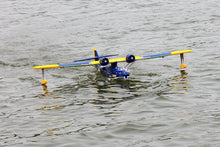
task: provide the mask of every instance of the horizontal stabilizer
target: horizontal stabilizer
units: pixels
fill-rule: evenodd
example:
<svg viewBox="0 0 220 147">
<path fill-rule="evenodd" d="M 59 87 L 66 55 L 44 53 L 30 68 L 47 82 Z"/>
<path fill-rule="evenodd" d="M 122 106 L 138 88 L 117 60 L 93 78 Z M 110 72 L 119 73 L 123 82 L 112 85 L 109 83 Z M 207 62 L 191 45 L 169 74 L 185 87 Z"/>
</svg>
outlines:
<svg viewBox="0 0 220 147">
<path fill-rule="evenodd" d="M 78 62 L 90 60 L 94 59 L 98 59 L 98 57 L 91 57 L 93 58 L 89 58 L 76 60 L 73 62 Z"/>
<path fill-rule="evenodd" d="M 118 54 L 110 54 L 112 55 L 108 55 L 96 57 L 89 58 L 76 60 L 73 62 L 78 62 L 85 61 L 89 60 L 102 58 L 105 57 L 118 56 Z"/>
</svg>

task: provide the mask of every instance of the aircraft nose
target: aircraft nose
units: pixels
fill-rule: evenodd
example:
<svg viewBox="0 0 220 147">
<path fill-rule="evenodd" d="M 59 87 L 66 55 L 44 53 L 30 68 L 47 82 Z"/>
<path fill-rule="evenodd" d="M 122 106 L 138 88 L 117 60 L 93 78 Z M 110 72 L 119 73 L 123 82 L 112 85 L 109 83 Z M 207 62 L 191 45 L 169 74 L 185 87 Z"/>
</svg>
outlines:
<svg viewBox="0 0 220 147">
<path fill-rule="evenodd" d="M 128 72 L 124 72 L 123 75 L 125 77 L 129 76 L 129 73 Z"/>
<path fill-rule="evenodd" d="M 128 71 L 127 73 L 126 71 L 123 75 L 124 78 L 127 79 L 129 75 Z"/>
</svg>

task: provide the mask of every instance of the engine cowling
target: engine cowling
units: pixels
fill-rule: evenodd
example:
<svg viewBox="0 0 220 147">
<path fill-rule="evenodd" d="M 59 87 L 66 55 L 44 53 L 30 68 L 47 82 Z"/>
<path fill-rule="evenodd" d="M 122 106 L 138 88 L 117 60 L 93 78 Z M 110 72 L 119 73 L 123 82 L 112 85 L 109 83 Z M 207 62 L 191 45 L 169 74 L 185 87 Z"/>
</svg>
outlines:
<svg viewBox="0 0 220 147">
<path fill-rule="evenodd" d="M 100 59 L 100 65 L 104 66 L 109 64 L 109 62 L 108 58 L 103 57 L 103 58 Z"/>
<path fill-rule="evenodd" d="M 130 54 L 129 53 L 126 57 L 126 61 L 127 63 L 131 63 L 135 61 L 135 56 Z"/>
</svg>

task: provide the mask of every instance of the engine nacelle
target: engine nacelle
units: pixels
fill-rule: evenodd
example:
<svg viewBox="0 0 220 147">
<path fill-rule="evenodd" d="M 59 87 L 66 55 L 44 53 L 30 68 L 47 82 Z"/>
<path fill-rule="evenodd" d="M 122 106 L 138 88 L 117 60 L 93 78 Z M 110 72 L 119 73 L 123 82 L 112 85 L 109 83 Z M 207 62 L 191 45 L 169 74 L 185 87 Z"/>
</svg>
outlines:
<svg viewBox="0 0 220 147">
<path fill-rule="evenodd" d="M 103 57 L 103 58 L 100 59 L 100 65 L 104 66 L 109 64 L 109 62 L 108 58 Z"/>
<path fill-rule="evenodd" d="M 126 61 L 127 63 L 131 63 L 135 61 L 135 56 L 130 54 L 129 53 L 126 57 Z"/>
</svg>

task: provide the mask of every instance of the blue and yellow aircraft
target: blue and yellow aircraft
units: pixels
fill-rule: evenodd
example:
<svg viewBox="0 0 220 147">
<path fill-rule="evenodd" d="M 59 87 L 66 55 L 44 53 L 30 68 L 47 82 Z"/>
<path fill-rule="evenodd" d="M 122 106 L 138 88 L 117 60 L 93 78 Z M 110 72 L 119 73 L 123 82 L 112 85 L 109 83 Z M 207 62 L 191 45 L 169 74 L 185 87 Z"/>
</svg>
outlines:
<svg viewBox="0 0 220 147">
<path fill-rule="evenodd" d="M 163 57 L 171 55 L 180 55 L 181 63 L 180 68 L 182 69 L 187 67 L 186 63 L 185 65 L 184 62 L 184 53 L 188 53 L 192 51 L 190 50 L 186 50 L 169 52 L 165 53 L 155 54 L 151 55 L 135 56 L 131 54 L 129 54 L 126 56 L 122 58 L 109 59 L 106 57 L 117 56 L 118 54 L 107 55 L 103 56 L 99 56 L 97 51 L 95 48 L 93 51 L 94 57 L 90 58 L 83 59 L 79 60 L 75 60 L 74 63 L 62 64 L 56 64 L 48 65 L 36 66 L 32 68 L 35 69 L 42 69 L 42 79 L 41 84 L 44 85 L 48 82 L 47 81 L 45 78 L 44 73 L 44 69 L 53 68 L 69 67 L 76 66 L 89 66 L 94 65 L 99 72 L 104 76 L 106 77 L 115 78 L 119 77 L 126 78 L 130 75 L 127 69 L 130 65 L 136 61 L 140 60 L 156 58 Z M 118 67 L 117 63 L 119 62 L 127 62 L 128 64 L 124 67 Z M 89 60 L 94 60 L 92 61 L 87 61 Z"/>
</svg>

